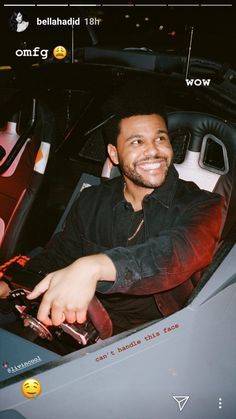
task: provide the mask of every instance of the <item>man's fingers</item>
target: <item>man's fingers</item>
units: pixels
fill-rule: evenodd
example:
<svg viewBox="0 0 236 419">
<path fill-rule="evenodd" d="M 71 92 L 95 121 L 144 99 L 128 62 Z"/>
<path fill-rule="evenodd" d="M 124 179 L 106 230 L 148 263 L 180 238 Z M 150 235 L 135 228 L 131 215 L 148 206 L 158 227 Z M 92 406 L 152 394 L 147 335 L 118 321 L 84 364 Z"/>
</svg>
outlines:
<svg viewBox="0 0 236 419">
<path fill-rule="evenodd" d="M 50 315 L 51 325 L 57 326 L 64 322 L 65 321 L 72 324 L 76 322 L 80 323 L 80 324 L 85 322 L 86 320 L 86 310 L 79 311 L 74 309 L 69 309 L 65 307 L 61 306 L 57 304 L 51 304 L 51 311 Z M 44 321 L 45 323 L 45 320 L 41 320 Z"/>
<path fill-rule="evenodd" d="M 87 316 L 87 312 L 86 311 L 78 312 L 77 310 L 76 315 L 76 321 L 81 324 L 83 324 L 86 320 Z"/>
<path fill-rule="evenodd" d="M 45 324 L 45 325 L 49 326 L 53 325 L 50 315 L 51 315 L 51 301 L 46 299 L 44 297 L 39 307 L 39 309 L 37 315 L 38 320 Z M 59 322 L 58 324 L 60 324 Z"/>
<path fill-rule="evenodd" d="M 72 310 L 67 310 L 65 313 L 65 318 L 68 323 L 75 323 L 76 321 L 76 312 Z"/>
<path fill-rule="evenodd" d="M 41 281 L 40 281 L 32 291 L 32 292 L 27 295 L 27 298 L 31 300 L 32 299 L 34 299 L 41 295 L 42 293 L 46 292 L 49 286 L 50 281 L 51 277 L 52 276 L 48 275 Z"/>
<path fill-rule="evenodd" d="M 71 310 L 64 309 L 63 306 L 53 305 L 52 303 L 48 302 L 43 299 L 39 308 L 38 315 L 37 313 L 37 318 L 46 325 L 49 326 L 58 326 L 64 322 L 65 321 L 69 323 L 73 323 L 77 322 L 81 324 L 83 324 L 86 320 L 86 310 L 80 311 L 82 312 Z"/>
<path fill-rule="evenodd" d="M 62 306 L 54 305 L 54 306 L 52 305 L 50 317 L 51 319 L 52 325 L 57 326 L 58 326 L 65 321 L 66 318 L 64 312 L 63 313 L 63 308 Z"/>
</svg>

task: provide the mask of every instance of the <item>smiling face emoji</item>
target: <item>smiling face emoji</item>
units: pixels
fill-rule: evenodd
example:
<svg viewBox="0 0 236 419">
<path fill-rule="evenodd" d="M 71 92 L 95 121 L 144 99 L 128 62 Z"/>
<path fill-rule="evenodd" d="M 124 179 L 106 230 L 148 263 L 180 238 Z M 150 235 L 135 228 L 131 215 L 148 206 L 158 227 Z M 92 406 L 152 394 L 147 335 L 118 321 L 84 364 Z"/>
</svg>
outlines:
<svg viewBox="0 0 236 419">
<path fill-rule="evenodd" d="M 61 46 L 58 46 L 54 48 L 53 53 L 54 57 L 59 60 L 64 59 L 66 57 L 67 53 L 67 51 L 65 47 Z"/>
<path fill-rule="evenodd" d="M 25 380 L 21 387 L 23 393 L 25 397 L 30 398 L 34 398 L 38 396 L 41 392 L 41 385 L 39 381 L 33 378 L 31 379 L 29 379 Z"/>
</svg>

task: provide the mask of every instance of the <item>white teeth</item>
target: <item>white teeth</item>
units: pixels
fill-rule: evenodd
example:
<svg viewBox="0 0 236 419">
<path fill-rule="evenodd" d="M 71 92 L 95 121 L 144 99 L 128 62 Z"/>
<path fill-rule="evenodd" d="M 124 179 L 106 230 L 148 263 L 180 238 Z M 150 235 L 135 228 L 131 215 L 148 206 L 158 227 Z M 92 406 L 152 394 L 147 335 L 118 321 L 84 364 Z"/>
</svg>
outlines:
<svg viewBox="0 0 236 419">
<path fill-rule="evenodd" d="M 145 163 L 140 166 L 147 170 L 158 169 L 161 165 L 161 163 Z"/>
</svg>

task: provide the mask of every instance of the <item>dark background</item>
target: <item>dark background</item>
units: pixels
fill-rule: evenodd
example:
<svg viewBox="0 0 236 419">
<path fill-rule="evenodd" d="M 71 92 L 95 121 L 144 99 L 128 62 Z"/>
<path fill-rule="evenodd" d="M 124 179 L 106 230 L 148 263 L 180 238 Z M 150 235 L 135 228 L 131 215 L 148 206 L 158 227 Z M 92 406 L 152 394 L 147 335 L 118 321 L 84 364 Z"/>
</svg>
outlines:
<svg viewBox="0 0 236 419">
<path fill-rule="evenodd" d="M 190 27 L 194 25 L 194 33 L 192 49 L 192 55 L 216 60 L 227 64 L 234 68 L 236 67 L 235 41 L 236 37 L 235 12 L 234 6 L 186 6 L 178 7 L 173 5 L 160 7 L 149 6 L 136 6 L 142 2 L 137 0 L 135 7 L 133 2 L 122 3 L 124 6 L 105 6 L 105 1 L 102 6 L 92 7 L 74 6 L 67 7 L 57 6 L 44 7 L 37 6 L 33 7 L 27 6 L 19 7 L 30 23 L 28 29 L 21 33 L 12 32 L 9 27 L 9 18 L 16 7 L 2 7 L 1 14 L 0 39 L 1 50 L 0 65 L 13 64 L 15 59 L 15 50 L 19 48 L 33 48 L 37 46 L 49 49 L 49 58 L 51 58 L 53 48 L 58 45 L 63 45 L 70 51 L 72 34 L 70 26 L 36 26 L 36 18 L 58 17 L 62 18 L 81 17 L 81 25 L 74 28 L 74 36 L 75 48 L 92 45 L 91 37 L 82 18 L 91 16 L 101 19 L 100 24 L 90 28 L 95 34 L 97 45 L 109 47 L 144 47 L 157 51 L 172 54 L 179 53 L 186 55 L 188 50 Z M 56 4 L 68 4 L 60 0 Z M 191 0 L 190 4 L 200 4 Z M 178 2 L 182 4 L 187 4 L 187 2 Z M 166 3 L 158 1 L 158 4 Z"/>
</svg>

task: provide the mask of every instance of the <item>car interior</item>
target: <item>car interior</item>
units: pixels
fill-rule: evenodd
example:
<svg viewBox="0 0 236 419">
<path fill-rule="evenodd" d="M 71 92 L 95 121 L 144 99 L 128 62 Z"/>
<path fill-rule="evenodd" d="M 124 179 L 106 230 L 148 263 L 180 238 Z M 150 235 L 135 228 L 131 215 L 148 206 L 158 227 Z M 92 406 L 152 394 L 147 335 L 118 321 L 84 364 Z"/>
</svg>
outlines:
<svg viewBox="0 0 236 419">
<path fill-rule="evenodd" d="M 177 110 L 171 109 L 168 113 L 168 127 L 174 152 L 174 164 L 182 179 L 195 182 L 201 188 L 219 193 L 225 197 L 226 207 L 226 217 L 220 244 L 211 266 L 211 271 L 207 268 L 193 293 L 197 293 L 210 276 L 208 271 L 212 273 L 212 267 L 217 268 L 220 260 L 219 256 L 222 246 L 226 244 L 229 250 L 232 245 L 231 235 L 236 222 L 236 188 L 235 181 L 236 129 L 232 124 L 219 117 L 206 112 Z M 34 110 L 30 120 L 30 132 L 26 131 L 21 134 L 17 129 L 17 121 L 13 123 L 15 143 L 24 135 L 25 143 L 35 142 L 34 153 L 29 171 L 32 177 L 21 188 L 18 199 L 11 211 L 10 224 L 4 230 L 4 236 L 1 247 L 1 255 L 4 262 L 15 254 L 17 238 L 24 229 L 24 225 L 32 225 L 36 218 L 32 216 L 34 208 L 33 201 L 35 197 L 36 207 L 39 201 L 43 206 L 42 191 L 45 191 L 45 178 L 40 189 L 41 183 L 44 176 L 48 179 L 55 168 L 54 162 L 45 173 L 49 151 L 42 172 L 36 171 L 40 150 L 40 143 L 47 142 L 49 150 L 55 131 L 58 115 L 41 101 L 36 102 L 33 100 L 31 105 Z M 60 211 L 60 215 L 49 234 L 54 234 L 62 229 L 66 217 L 72 204 L 83 188 L 105 181 L 109 178 L 120 175 L 118 168 L 113 166 L 111 162 L 107 157 L 102 135 L 101 127 L 104 121 L 97 117 L 94 122 L 90 115 L 83 127 L 80 141 L 74 142 L 70 149 L 69 141 L 78 135 L 78 125 L 81 129 L 81 121 L 78 115 L 64 134 L 63 141 L 56 146 L 53 156 L 65 156 L 69 165 L 76 167 L 80 164 L 79 175 L 72 176 L 74 182 L 70 181 L 70 190 L 67 194 Z M 90 305 L 89 316 L 100 338 L 104 339 L 111 336 L 112 328 L 109 317 L 99 301 L 95 299 Z M 63 331 L 76 341 L 76 347 L 86 345 L 95 341 L 99 337 L 94 335 L 94 330 L 90 322 L 81 329 L 66 326 Z M 1 146 L 10 153 L 10 148 L 7 143 L 9 124 L 1 133 Z M 80 107 L 80 115 L 84 116 L 91 105 L 93 110 L 97 105 L 95 101 L 91 101 L 90 95 L 86 95 L 85 112 Z M 58 181 L 55 195 L 60 195 L 60 186 Z M 28 254 L 35 254 L 35 250 L 30 248 Z M 61 165 L 64 160 L 60 157 L 57 164 Z M 0 188 L 4 196 L 4 187 L 0 183 Z M 22 154 L 21 159 L 17 156 L 19 161 L 27 158 Z M 3 228 L 9 221 L 3 222 Z M 29 188 L 30 193 L 23 192 Z M 40 333 L 44 334 L 44 330 L 40 329 Z M 1 179 L 5 180 L 3 172 Z M 35 248 L 37 253 L 41 248 Z M 34 330 L 39 330 L 37 324 Z M 33 189 L 32 194 L 32 185 L 37 185 Z M 5 216 L 0 214 L 3 221 Z M 34 111 L 37 103 L 37 112 Z M 14 297 L 19 298 L 19 294 Z"/>
<path fill-rule="evenodd" d="M 50 150 L 50 146 L 53 135 L 53 117 L 48 108 L 33 97 L 23 101 L 18 105 L 18 109 L 14 109 L 14 113 L 9 115 L 0 133 L 0 150 L 1 154 L 0 175 L 0 263 L 4 263 L 15 255 L 16 249 L 28 215 L 39 190 L 44 175 L 48 160 Z M 17 107 L 12 101 L 4 106 L 8 106 L 8 113 L 11 113 L 13 107 Z"/>
</svg>

